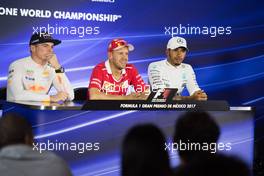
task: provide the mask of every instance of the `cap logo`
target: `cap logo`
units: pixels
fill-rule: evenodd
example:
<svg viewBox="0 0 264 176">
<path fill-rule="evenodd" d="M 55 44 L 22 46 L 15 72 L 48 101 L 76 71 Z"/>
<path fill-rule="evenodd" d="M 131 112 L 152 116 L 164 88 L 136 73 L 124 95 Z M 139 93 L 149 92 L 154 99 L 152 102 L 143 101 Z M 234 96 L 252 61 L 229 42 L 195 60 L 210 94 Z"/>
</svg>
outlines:
<svg viewBox="0 0 264 176">
<path fill-rule="evenodd" d="M 31 36 L 30 40 L 29 45 L 35 45 L 33 44 L 43 43 L 50 42 L 54 44 L 54 46 L 60 44 L 61 42 L 60 40 L 54 39 L 53 38 L 51 35 L 51 34 L 40 32 L 42 33 L 35 33 Z"/>
<path fill-rule="evenodd" d="M 34 40 L 30 43 L 34 43 L 39 42 L 39 39 L 35 39 L 37 40 Z"/>
<path fill-rule="evenodd" d="M 180 38 L 178 38 L 177 41 L 177 43 L 182 44 L 185 42 Z"/>
<path fill-rule="evenodd" d="M 127 44 L 127 42 L 123 40 L 115 40 L 110 44 L 109 48 L 112 50 L 113 50 L 118 47 L 122 46 L 126 46 Z"/>
<path fill-rule="evenodd" d="M 115 39 L 113 40 L 112 40 L 110 44 L 108 46 L 108 51 L 112 52 L 112 51 L 122 47 L 122 46 L 127 47 L 128 47 L 129 52 L 130 51 L 133 51 L 134 49 L 133 45 L 126 43 L 128 42 L 123 39 Z"/>
<path fill-rule="evenodd" d="M 113 43 L 117 46 L 115 47 L 126 45 L 126 42 L 122 40 L 118 40 L 120 41 L 116 41 Z"/>
<path fill-rule="evenodd" d="M 52 39 L 51 35 L 49 34 L 43 33 L 45 34 L 40 34 L 40 37 L 43 37 L 45 39 Z"/>
</svg>

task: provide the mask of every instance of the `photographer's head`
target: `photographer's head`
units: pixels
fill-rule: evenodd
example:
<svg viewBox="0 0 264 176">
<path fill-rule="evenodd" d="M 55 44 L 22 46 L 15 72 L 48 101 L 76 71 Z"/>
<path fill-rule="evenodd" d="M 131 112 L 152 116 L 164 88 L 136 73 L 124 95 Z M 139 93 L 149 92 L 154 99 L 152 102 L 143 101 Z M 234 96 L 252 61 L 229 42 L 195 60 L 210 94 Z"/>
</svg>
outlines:
<svg viewBox="0 0 264 176">
<path fill-rule="evenodd" d="M 177 120 L 177 121 L 175 125 L 174 140 L 174 142 L 178 144 L 183 143 L 188 145 L 188 144 L 193 146 L 196 145 L 195 150 L 194 147 L 190 149 L 182 150 L 178 150 L 179 155 L 182 161 L 184 162 L 188 162 L 197 155 L 208 155 L 216 152 L 216 144 L 220 135 L 220 130 L 218 125 L 214 120 L 208 113 L 204 112 L 188 112 L 184 114 Z M 204 145 L 208 146 L 208 150 L 204 150 L 201 148 L 200 150 L 196 150 L 196 147 L 197 148 Z M 211 151 L 214 150 L 213 152 Z"/>
<path fill-rule="evenodd" d="M 122 175 L 125 176 L 147 176 L 145 175 L 157 176 L 170 175 L 169 157 L 167 151 L 164 150 L 165 138 L 160 130 L 156 126 L 149 124 L 144 125 L 139 125 L 132 128 L 126 135 L 123 142 L 122 149 Z"/>
<path fill-rule="evenodd" d="M 32 128 L 30 124 L 28 123 L 26 119 L 18 115 L 19 114 L 7 113 L 9 114 L 5 114 L 1 119 L 0 117 L 0 148 L 10 145 L 19 144 L 23 144 L 32 145 L 33 141 L 33 137 Z"/>
</svg>

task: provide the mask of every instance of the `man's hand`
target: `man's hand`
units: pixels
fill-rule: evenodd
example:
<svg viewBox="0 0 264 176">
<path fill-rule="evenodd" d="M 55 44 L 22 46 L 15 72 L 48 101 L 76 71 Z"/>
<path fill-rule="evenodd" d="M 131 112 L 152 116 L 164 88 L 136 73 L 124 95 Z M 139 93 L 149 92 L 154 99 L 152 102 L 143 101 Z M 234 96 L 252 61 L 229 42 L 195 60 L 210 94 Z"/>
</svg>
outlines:
<svg viewBox="0 0 264 176">
<path fill-rule="evenodd" d="M 123 97 L 127 100 L 137 100 L 138 98 L 139 96 L 140 98 L 140 93 L 136 92 L 132 92 L 132 93 Z"/>
<path fill-rule="evenodd" d="M 58 59 L 57 58 L 56 54 L 53 53 L 50 57 L 49 61 L 48 61 L 51 66 L 55 69 L 59 69 L 61 66 L 59 63 Z"/>
<path fill-rule="evenodd" d="M 207 95 L 203 90 L 199 90 L 195 92 L 194 92 L 192 96 L 191 97 L 195 100 L 207 100 Z"/>
<path fill-rule="evenodd" d="M 60 93 L 59 91 L 56 95 L 50 96 L 50 101 L 53 102 L 65 101 L 68 97 L 68 93 L 60 91 Z"/>
<path fill-rule="evenodd" d="M 206 93 L 202 90 L 199 90 L 195 92 L 190 96 L 183 96 L 177 95 L 173 97 L 173 100 L 207 100 L 207 98 L 208 98 Z"/>
<path fill-rule="evenodd" d="M 141 92 L 139 96 L 138 95 L 138 100 L 147 100 L 148 97 L 150 93 L 146 92 Z"/>
<path fill-rule="evenodd" d="M 146 100 L 148 98 L 149 94 L 149 92 L 133 92 L 130 94 L 125 96 L 121 95 L 116 95 L 106 94 L 103 92 L 99 92 L 101 91 L 97 88 L 90 88 L 89 91 L 89 99 L 92 100 Z"/>
</svg>

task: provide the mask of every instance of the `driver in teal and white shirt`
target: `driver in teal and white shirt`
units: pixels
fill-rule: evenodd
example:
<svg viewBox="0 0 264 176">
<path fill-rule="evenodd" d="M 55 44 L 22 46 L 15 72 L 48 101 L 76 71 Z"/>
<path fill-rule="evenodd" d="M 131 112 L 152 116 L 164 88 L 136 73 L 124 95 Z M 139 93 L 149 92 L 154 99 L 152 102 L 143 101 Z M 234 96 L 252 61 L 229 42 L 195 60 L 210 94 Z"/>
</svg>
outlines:
<svg viewBox="0 0 264 176">
<path fill-rule="evenodd" d="M 174 100 L 207 100 L 207 96 L 205 92 L 199 88 L 197 83 L 195 74 L 191 65 L 182 63 L 186 56 L 187 47 L 187 43 L 185 39 L 181 37 L 173 37 L 168 41 L 166 53 L 167 59 L 151 63 L 148 68 L 148 74 L 149 82 L 151 86 L 152 90 L 158 89 L 169 88 L 178 88 L 178 95 L 174 96 Z M 191 96 L 181 96 L 181 93 L 186 86 L 188 91 Z"/>
</svg>

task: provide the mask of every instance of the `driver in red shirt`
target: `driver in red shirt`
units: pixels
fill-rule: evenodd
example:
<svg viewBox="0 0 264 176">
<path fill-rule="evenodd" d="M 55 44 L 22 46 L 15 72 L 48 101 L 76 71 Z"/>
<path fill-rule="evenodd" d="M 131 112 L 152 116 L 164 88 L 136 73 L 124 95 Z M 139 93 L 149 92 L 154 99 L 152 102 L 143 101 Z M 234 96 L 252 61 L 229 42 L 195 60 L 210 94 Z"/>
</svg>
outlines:
<svg viewBox="0 0 264 176">
<path fill-rule="evenodd" d="M 88 99 L 93 100 L 143 100 L 147 99 L 147 95 L 149 94 L 149 85 L 146 85 L 136 69 L 133 64 L 128 64 L 128 55 L 129 51 L 134 51 L 134 46 L 128 43 L 122 39 L 115 39 L 111 41 L 108 47 L 108 60 L 97 65 L 93 70 L 90 80 L 89 88 L 88 93 Z M 130 94 L 131 87 L 134 91 Z"/>
</svg>

